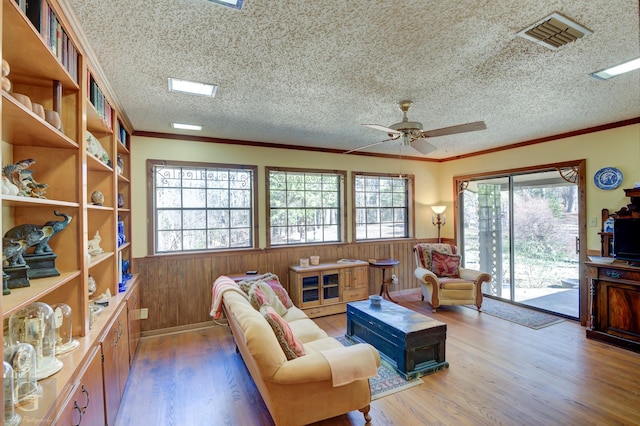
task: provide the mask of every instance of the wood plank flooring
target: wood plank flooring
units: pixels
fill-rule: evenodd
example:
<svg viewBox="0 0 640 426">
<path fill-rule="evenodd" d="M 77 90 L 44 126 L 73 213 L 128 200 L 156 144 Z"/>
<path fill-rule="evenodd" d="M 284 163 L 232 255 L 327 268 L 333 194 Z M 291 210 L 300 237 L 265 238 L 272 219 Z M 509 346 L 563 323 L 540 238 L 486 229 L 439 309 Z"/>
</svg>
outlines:
<svg viewBox="0 0 640 426">
<path fill-rule="evenodd" d="M 446 359 L 451 364 L 449 369 L 422 378 L 423 384 L 372 402 L 372 425 L 640 425 L 640 354 L 586 339 L 584 326 L 568 320 L 546 328 L 535 330 L 463 307 L 445 307 L 432 314 L 429 304 L 420 302 L 419 291 L 392 295 L 400 304 L 447 323 Z M 271 418 L 240 357 L 227 327 L 215 326 L 186 332 L 141 338 L 115 426 L 232 425 L 273 425 Z M 345 313 L 316 319 L 317 323 L 332 336 L 344 334 L 346 321 Z M 362 413 L 357 411 L 320 422 L 315 425 L 363 425 Z"/>
</svg>

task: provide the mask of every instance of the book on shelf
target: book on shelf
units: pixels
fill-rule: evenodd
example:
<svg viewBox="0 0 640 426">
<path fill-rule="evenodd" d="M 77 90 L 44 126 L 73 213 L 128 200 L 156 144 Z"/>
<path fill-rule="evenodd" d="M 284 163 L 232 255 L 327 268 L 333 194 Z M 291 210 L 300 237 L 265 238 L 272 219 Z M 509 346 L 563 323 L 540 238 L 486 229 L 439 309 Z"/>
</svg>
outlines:
<svg viewBox="0 0 640 426">
<path fill-rule="evenodd" d="M 15 0 L 18 5 L 19 8 L 26 14 L 27 2 L 26 0 Z"/>
<path fill-rule="evenodd" d="M 24 11 L 27 17 L 39 33 L 47 46 L 57 58 L 69 74 L 73 81 L 78 82 L 78 52 L 47 2 L 40 0 L 18 0 L 19 6 L 24 1 Z"/>
<path fill-rule="evenodd" d="M 111 107 L 109 103 L 93 77 L 89 72 L 88 85 L 89 85 L 88 90 L 90 103 L 94 106 L 98 114 L 108 127 L 110 129 L 112 129 L 112 124 L 113 112 Z"/>
<path fill-rule="evenodd" d="M 120 121 L 121 120 L 117 120 L 118 130 L 118 139 L 121 144 L 126 148 L 128 148 L 128 138 L 129 136 L 126 130 Z"/>
</svg>

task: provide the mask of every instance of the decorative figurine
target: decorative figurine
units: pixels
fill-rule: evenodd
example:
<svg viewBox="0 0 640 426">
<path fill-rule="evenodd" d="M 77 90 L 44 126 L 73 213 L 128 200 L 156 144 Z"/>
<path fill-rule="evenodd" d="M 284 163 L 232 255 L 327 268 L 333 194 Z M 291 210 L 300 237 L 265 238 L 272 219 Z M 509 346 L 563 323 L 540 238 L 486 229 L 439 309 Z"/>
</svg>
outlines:
<svg viewBox="0 0 640 426">
<path fill-rule="evenodd" d="M 121 154 L 117 154 L 117 160 L 116 165 L 117 163 L 117 168 L 118 174 L 123 174 L 124 170 L 124 163 L 123 158 Z"/>
<path fill-rule="evenodd" d="M 21 196 L 46 199 L 44 195 L 48 186 L 47 184 L 42 184 L 36 181 L 33 177 L 33 170 L 29 170 L 27 169 L 36 163 L 34 159 L 25 159 L 17 162 L 17 163 L 4 166 L 2 170 L 3 174 L 9 181 L 11 183 L 17 187 L 19 191 L 17 195 Z"/>
<path fill-rule="evenodd" d="M 97 284 L 94 277 L 91 275 L 89 275 L 88 278 L 88 295 L 90 296 L 94 294 L 97 289 Z"/>
<path fill-rule="evenodd" d="M 17 266 L 20 259 L 19 256 L 27 244 L 25 240 L 17 240 L 10 238 L 3 238 L 3 267 L 5 262 L 8 264 L 5 266 Z"/>
<path fill-rule="evenodd" d="M 95 256 L 104 252 L 104 251 L 100 246 L 101 238 L 98 231 L 97 230 L 93 238 L 94 239 L 89 240 L 88 245 L 88 251 L 89 255 L 94 256 Z"/>
<path fill-rule="evenodd" d="M 124 199 L 124 195 L 121 193 L 119 193 L 118 196 L 117 202 L 118 208 L 123 208 L 125 203 Z"/>
<path fill-rule="evenodd" d="M 14 196 L 18 195 L 19 191 L 19 188 L 8 179 L 3 172 L 2 177 L 2 194 L 5 195 L 9 195 Z"/>
<path fill-rule="evenodd" d="M 98 191 L 94 191 L 91 196 L 91 201 L 93 205 L 102 206 L 103 206 L 104 200 L 104 196 L 102 192 Z"/>
<path fill-rule="evenodd" d="M 49 221 L 44 224 L 44 227 L 50 227 L 53 229 L 53 233 L 51 236 L 43 238 L 38 244 L 35 249 L 34 253 L 36 254 L 49 253 L 54 251 L 51 248 L 48 243 L 51 238 L 55 235 L 61 231 L 66 228 L 71 221 L 72 217 L 64 213 L 54 210 L 54 215 L 65 218 L 61 221 Z"/>
<path fill-rule="evenodd" d="M 23 239 L 26 243 L 23 249 L 16 254 L 17 258 L 11 263 L 14 265 L 24 265 L 26 262 L 23 255 L 24 255 L 27 249 L 40 243 L 41 240 L 50 238 L 54 233 L 52 226 L 41 226 L 29 224 L 24 224 L 15 227 L 6 232 L 4 236 L 6 238 L 18 241 Z"/>
</svg>

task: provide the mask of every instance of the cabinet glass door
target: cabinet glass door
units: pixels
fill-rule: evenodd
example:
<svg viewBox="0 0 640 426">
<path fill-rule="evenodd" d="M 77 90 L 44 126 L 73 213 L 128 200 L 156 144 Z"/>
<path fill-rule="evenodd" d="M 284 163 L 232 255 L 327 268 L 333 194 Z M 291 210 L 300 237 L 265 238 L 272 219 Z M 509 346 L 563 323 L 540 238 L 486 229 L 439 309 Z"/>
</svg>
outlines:
<svg viewBox="0 0 640 426">
<path fill-rule="evenodd" d="M 319 304 L 319 276 L 317 275 L 302 277 L 302 301 L 303 305 L 314 305 Z"/>
<path fill-rule="evenodd" d="M 322 277 L 323 302 L 325 302 L 334 300 L 337 301 L 339 300 L 339 272 L 333 272 L 331 273 L 324 273 Z"/>
</svg>

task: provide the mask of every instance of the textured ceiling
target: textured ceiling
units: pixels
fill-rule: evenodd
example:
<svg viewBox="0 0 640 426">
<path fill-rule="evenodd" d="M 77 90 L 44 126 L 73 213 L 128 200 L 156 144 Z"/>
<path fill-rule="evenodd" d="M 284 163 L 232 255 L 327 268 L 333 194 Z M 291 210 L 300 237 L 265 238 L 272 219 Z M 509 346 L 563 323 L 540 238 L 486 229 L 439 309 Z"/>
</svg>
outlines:
<svg viewBox="0 0 640 426">
<path fill-rule="evenodd" d="M 605 82 L 589 77 L 590 73 L 640 56 L 639 2 L 635 0 L 586 1 L 582 0 L 531 1 L 527 0 L 385 1 L 381 0 L 319 1 L 283 0 L 246 0 L 241 12 L 202 0 L 62 0 L 63 5 L 70 5 L 116 98 L 135 130 L 347 150 L 385 139 L 386 133 L 360 125 L 367 122 L 388 126 L 401 120 L 398 102 L 406 98 L 414 102 L 408 119 L 421 122 L 428 130 L 481 120 L 486 121 L 487 130 L 429 139 L 438 149 L 425 157 L 442 159 L 633 118 L 640 117 L 640 70 Z M 556 11 L 590 29 L 594 33 L 555 51 L 517 36 L 517 32 Z M 214 99 L 168 92 L 167 77 L 214 83 L 220 86 Z M 365 150 L 369 152 L 421 157 L 419 153 L 392 140 Z M 204 125 L 203 132 L 179 132 L 170 127 L 171 121 Z"/>
</svg>

